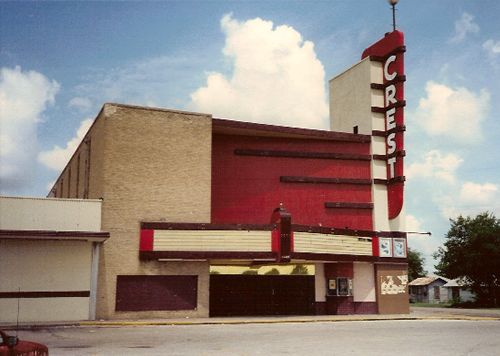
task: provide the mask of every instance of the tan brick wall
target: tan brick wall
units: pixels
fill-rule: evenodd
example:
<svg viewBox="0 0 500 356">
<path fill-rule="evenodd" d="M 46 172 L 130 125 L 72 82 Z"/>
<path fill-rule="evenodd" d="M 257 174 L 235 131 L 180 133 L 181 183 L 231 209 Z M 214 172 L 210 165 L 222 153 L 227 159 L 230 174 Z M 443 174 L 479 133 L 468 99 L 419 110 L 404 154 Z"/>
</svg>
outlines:
<svg viewBox="0 0 500 356">
<path fill-rule="evenodd" d="M 89 190 L 88 198 L 102 198 L 102 230 L 111 232 L 111 236 L 101 249 L 97 302 L 97 318 L 203 317 L 208 316 L 209 300 L 209 262 L 164 262 L 152 261 L 140 262 L 139 257 L 140 221 L 201 222 L 210 222 L 211 210 L 211 119 L 209 115 L 110 104 L 106 104 L 56 183 L 57 197 L 68 197 L 68 170 L 71 166 L 71 197 L 76 196 L 77 162 L 80 153 L 80 168 L 78 197 L 83 199 L 85 187 L 85 165 L 88 149 L 88 138 L 91 143 Z M 115 312 L 116 275 L 148 274 L 198 275 L 198 306 L 196 310 L 188 311 L 148 312 Z M 60 179 L 64 179 L 64 192 L 60 192 Z"/>
<path fill-rule="evenodd" d="M 160 110 L 153 110 L 107 104 L 103 109 L 105 130 L 97 130 L 92 139 L 92 151 L 96 145 L 104 145 L 104 155 L 92 160 L 92 166 L 102 166 L 103 177 L 91 176 L 92 197 L 103 197 L 103 230 L 111 232 L 111 236 L 102 250 L 98 291 L 97 318 L 160 317 L 189 316 L 193 317 L 208 316 L 209 262 L 141 262 L 138 257 L 140 221 L 210 222 L 211 166 L 211 116 Z M 179 274 L 198 275 L 198 309 L 193 311 L 115 313 L 116 276 L 135 274 Z"/>
</svg>

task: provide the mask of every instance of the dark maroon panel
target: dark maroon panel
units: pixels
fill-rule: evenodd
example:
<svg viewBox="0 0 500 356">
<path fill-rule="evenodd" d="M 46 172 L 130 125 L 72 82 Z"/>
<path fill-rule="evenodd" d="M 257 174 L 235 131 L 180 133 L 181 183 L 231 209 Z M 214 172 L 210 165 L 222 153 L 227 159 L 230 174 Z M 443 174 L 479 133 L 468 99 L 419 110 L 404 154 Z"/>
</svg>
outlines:
<svg viewBox="0 0 500 356">
<path fill-rule="evenodd" d="M 377 302 L 354 302 L 354 310 L 355 314 L 377 314 L 378 312 Z"/>
<path fill-rule="evenodd" d="M 153 275 L 121 275 L 117 277 L 116 302 L 116 311 L 146 311 L 177 310 L 194 310 L 197 306 L 197 283 L 198 277 L 195 275 L 175 276 Z"/>
</svg>

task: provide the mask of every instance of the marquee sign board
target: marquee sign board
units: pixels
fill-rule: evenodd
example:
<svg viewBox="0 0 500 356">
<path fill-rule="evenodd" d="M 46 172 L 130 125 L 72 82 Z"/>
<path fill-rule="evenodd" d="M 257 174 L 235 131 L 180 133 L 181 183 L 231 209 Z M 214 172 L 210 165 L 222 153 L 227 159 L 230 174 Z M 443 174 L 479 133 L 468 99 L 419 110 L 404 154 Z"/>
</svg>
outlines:
<svg viewBox="0 0 500 356">
<path fill-rule="evenodd" d="M 405 50 L 403 33 L 398 31 L 394 31 L 385 35 L 385 37 L 366 49 L 362 54 L 362 58 L 370 57 L 371 60 L 382 62 L 383 72 L 383 84 L 372 84 L 372 88 L 380 89 L 384 90 L 384 107 L 372 107 L 372 111 L 383 113 L 385 117 L 385 127 L 386 153 L 385 157 L 387 169 L 388 213 L 389 219 L 394 219 L 400 214 L 403 204 L 404 183 L 403 158 L 405 154 L 404 147 L 404 108 L 405 104 L 404 97 L 404 83 L 405 79 L 404 70 L 404 54 Z"/>
</svg>

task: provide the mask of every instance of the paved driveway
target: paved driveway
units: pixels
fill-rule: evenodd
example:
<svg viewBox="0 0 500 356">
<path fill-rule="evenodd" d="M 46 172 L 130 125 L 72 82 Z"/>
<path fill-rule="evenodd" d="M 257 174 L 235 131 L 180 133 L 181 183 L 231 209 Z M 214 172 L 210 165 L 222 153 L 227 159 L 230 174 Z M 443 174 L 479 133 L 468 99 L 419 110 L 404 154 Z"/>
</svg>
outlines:
<svg viewBox="0 0 500 356">
<path fill-rule="evenodd" d="M 411 316 L 420 317 L 431 316 L 439 317 L 447 315 L 459 316 L 480 317 L 489 317 L 500 318 L 500 309 L 474 309 L 452 308 L 423 307 L 411 307 Z"/>
</svg>

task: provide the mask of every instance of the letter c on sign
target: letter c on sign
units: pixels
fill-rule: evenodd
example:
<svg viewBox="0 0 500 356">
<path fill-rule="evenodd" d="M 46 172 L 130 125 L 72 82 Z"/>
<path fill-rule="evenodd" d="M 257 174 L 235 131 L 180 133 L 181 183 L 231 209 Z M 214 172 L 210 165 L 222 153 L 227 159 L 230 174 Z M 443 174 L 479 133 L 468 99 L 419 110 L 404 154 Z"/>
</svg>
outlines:
<svg viewBox="0 0 500 356">
<path fill-rule="evenodd" d="M 397 71 L 396 73 L 395 71 L 391 74 L 388 73 L 388 68 L 390 64 L 396 60 L 396 55 L 391 55 L 386 61 L 384 65 L 384 78 L 388 81 L 395 79 L 397 75 Z"/>
</svg>

